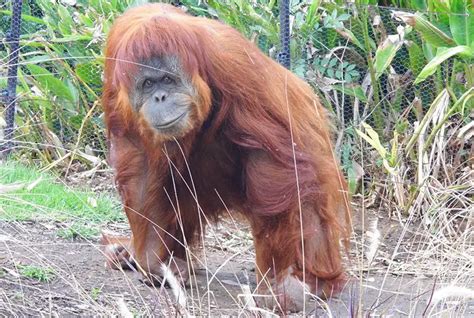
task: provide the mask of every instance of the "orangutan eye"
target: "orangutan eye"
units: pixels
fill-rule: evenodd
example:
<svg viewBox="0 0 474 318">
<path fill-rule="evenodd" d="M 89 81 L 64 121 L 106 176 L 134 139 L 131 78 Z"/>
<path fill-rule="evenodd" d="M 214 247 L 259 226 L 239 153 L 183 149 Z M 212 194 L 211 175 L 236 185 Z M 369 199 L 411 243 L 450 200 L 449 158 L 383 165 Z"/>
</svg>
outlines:
<svg viewBox="0 0 474 318">
<path fill-rule="evenodd" d="M 146 79 L 143 84 L 143 87 L 146 88 L 150 88 L 154 85 L 154 81 L 150 79 Z"/>
<path fill-rule="evenodd" d="M 164 84 L 170 84 L 174 83 L 174 79 L 167 75 L 165 76 L 161 79 L 161 82 Z"/>
</svg>

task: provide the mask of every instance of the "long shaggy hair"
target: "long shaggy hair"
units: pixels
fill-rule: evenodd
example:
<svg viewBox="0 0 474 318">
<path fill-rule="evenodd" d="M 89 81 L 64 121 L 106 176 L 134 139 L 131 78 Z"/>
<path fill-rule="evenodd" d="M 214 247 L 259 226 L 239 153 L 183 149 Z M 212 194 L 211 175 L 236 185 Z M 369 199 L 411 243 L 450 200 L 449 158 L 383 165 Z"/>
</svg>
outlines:
<svg viewBox="0 0 474 318">
<path fill-rule="evenodd" d="M 267 56 L 235 30 L 217 21 L 187 15 L 179 9 L 166 5 L 150 4 L 129 10 L 115 22 L 107 40 L 103 103 L 111 146 L 111 162 L 116 170 L 116 177 L 132 229 L 136 252 L 145 246 L 144 221 L 138 221 L 134 214 L 138 211 L 147 218 L 158 221 L 175 240 L 192 243 L 198 235 L 201 214 L 215 218 L 224 208 L 213 190 L 224 191 L 224 199 L 231 209 L 241 212 L 250 220 L 255 237 L 274 231 L 274 245 L 281 244 L 281 254 L 288 264 L 294 264 L 293 275 L 301 276 L 302 269 L 327 282 L 336 279 L 342 272 L 340 252 L 340 240 L 347 240 L 350 233 L 349 208 L 346 185 L 333 154 L 325 112 L 310 86 Z M 172 56 L 178 58 L 185 73 L 189 75 L 196 92 L 196 112 L 191 133 L 177 140 L 165 140 L 144 123 L 132 109 L 128 96 L 132 78 L 141 62 L 155 56 Z M 301 222 L 305 241 L 305 260 L 302 259 Z M 179 194 L 179 202 L 173 202 L 174 191 L 192 193 L 188 196 Z M 215 176 L 211 167 L 207 167 L 206 160 L 217 162 Z M 257 262 L 276 255 L 257 255 Z M 183 226 L 171 226 L 178 218 Z M 167 215 L 162 212 L 171 210 L 175 212 Z M 163 247 L 163 256 L 168 254 Z"/>
</svg>

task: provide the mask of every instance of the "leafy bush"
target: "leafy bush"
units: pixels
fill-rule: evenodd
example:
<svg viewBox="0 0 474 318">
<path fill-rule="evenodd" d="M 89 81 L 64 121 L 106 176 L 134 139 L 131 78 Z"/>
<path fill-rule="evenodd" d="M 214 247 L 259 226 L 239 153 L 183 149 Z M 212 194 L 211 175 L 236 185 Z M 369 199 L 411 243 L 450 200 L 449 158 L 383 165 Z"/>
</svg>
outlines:
<svg viewBox="0 0 474 318">
<path fill-rule="evenodd" d="M 322 101 L 333 114 L 337 125 L 336 146 L 353 192 L 366 192 L 377 187 L 375 180 L 392 180 L 386 187 L 386 193 L 405 209 L 413 208 L 412 202 L 418 200 L 427 181 L 433 179 L 446 185 L 462 176 L 468 164 L 473 103 L 474 69 L 474 20 L 472 3 L 468 0 L 437 1 L 433 0 L 378 1 L 370 0 L 345 1 L 291 0 L 290 4 L 292 33 L 291 40 L 292 70 L 319 91 Z M 38 0 L 24 6 L 19 95 L 20 103 L 17 119 L 20 133 L 17 138 L 24 151 L 19 153 L 29 158 L 69 164 L 74 159 L 96 164 L 100 163 L 104 146 L 102 121 L 100 115 L 100 94 L 102 67 L 101 48 L 114 17 L 136 2 L 130 1 L 63 1 L 52 6 L 48 0 Z M 192 13 L 222 20 L 238 29 L 272 58 L 280 51 L 278 4 L 275 0 L 243 1 L 239 0 L 211 1 L 186 0 L 179 2 Z M 6 11 L 1 11 L 0 26 L 4 23 Z M 402 9 L 379 7 L 376 5 L 397 6 Z M 7 52 L 1 52 L 0 57 L 5 59 Z"/>
<path fill-rule="evenodd" d="M 474 18 L 472 4 L 467 0 L 433 1 L 357 1 L 350 3 L 343 1 L 315 1 L 290 1 L 292 35 L 291 40 L 292 70 L 313 85 L 323 98 L 323 102 L 335 115 L 338 132 L 336 145 L 352 192 L 366 191 L 377 187 L 375 180 L 390 180 L 385 190 L 390 202 L 394 200 L 402 210 L 425 212 L 426 188 L 428 181 L 433 179 L 447 187 L 464 178 L 469 159 L 472 142 L 468 140 L 473 106 L 473 80 Z M 273 1 L 254 1 L 251 6 L 248 2 L 232 0 L 218 2 L 210 1 L 206 12 L 235 26 L 255 42 L 269 55 L 275 57 L 280 49 L 276 26 L 278 9 Z M 376 4 L 400 6 L 411 11 L 377 7 Z M 361 148 L 360 137 L 371 148 Z M 369 158 L 367 162 L 362 162 L 362 158 Z M 437 163 L 444 162 L 442 168 Z"/>
<path fill-rule="evenodd" d="M 18 133 L 16 137 L 18 149 L 17 154 L 23 154 L 32 159 L 37 158 L 49 162 L 60 159 L 59 163 L 68 163 L 64 159 L 71 155 L 67 151 L 72 150 L 73 157 L 89 162 L 95 162 L 95 156 L 100 156 L 105 149 L 100 105 L 102 66 L 103 68 L 102 47 L 107 33 L 115 16 L 126 9 L 133 1 L 65 1 L 53 4 L 48 0 L 40 0 L 33 2 L 24 2 L 22 15 L 20 68 L 18 74 L 18 90 L 19 100 L 17 117 Z M 7 52 L 1 51 L 0 58 L 6 60 Z M 4 77 L 0 82 L 0 86 L 7 84 Z M 0 14 L 8 14 L 8 11 L 2 11 Z"/>
</svg>

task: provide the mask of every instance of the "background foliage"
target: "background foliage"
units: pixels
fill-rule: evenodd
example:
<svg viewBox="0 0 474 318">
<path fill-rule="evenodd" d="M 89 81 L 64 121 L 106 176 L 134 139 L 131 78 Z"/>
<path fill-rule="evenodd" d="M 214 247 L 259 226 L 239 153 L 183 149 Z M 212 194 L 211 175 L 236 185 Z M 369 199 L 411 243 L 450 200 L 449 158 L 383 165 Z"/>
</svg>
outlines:
<svg viewBox="0 0 474 318">
<path fill-rule="evenodd" d="M 458 0 L 314 1 L 291 0 L 290 4 L 292 71 L 309 82 L 319 93 L 323 102 L 334 116 L 336 149 L 349 182 L 351 192 L 380 205 L 386 201 L 400 213 L 422 213 L 431 222 L 436 219 L 435 212 L 441 207 L 464 207 L 474 191 L 468 183 L 472 175 L 473 136 L 474 36 L 474 21 L 472 1 Z M 54 168 L 61 173 L 79 167 L 97 167 L 105 164 L 105 145 L 100 107 L 101 81 L 103 63 L 102 50 L 106 35 L 115 17 L 131 6 L 137 5 L 142 1 L 65 0 L 61 1 L 38 0 L 24 2 L 21 37 L 16 144 L 15 156 L 47 169 Z M 194 14 L 219 19 L 237 28 L 270 56 L 275 57 L 280 50 L 278 4 L 276 0 L 243 0 L 209 1 L 186 0 L 178 3 Z M 0 10 L 0 38 L 4 37 L 9 27 L 10 8 L 7 3 Z M 0 52 L 0 89 L 6 86 L 6 69 L 9 51 L 3 48 Z M 462 198 L 446 200 L 445 195 L 432 189 L 446 189 Z"/>
</svg>

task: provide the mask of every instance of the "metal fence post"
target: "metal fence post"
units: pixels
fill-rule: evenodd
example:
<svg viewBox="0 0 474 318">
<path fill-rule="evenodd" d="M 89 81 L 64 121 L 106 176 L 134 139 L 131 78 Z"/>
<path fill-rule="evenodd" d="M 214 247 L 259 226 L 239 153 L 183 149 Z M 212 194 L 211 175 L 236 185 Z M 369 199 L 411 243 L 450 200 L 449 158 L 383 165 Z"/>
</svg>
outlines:
<svg viewBox="0 0 474 318">
<path fill-rule="evenodd" d="M 289 0 L 280 0 L 279 5 L 280 30 L 281 51 L 278 55 L 278 59 L 279 63 L 289 69 L 291 65 L 290 58 L 291 58 L 290 53 L 290 36 L 289 13 Z"/>
<path fill-rule="evenodd" d="M 18 62 L 19 56 L 19 40 L 21 21 L 22 0 L 12 0 L 12 12 L 10 30 L 6 38 L 6 42 L 9 43 L 10 51 L 8 62 L 7 83 L 6 95 L 4 99 L 6 107 L 5 110 L 5 114 L 6 126 L 4 132 L 4 138 L 5 142 L 0 146 L 0 154 L 7 155 L 10 153 L 13 147 L 13 137 L 15 117 L 16 94 Z"/>
</svg>

